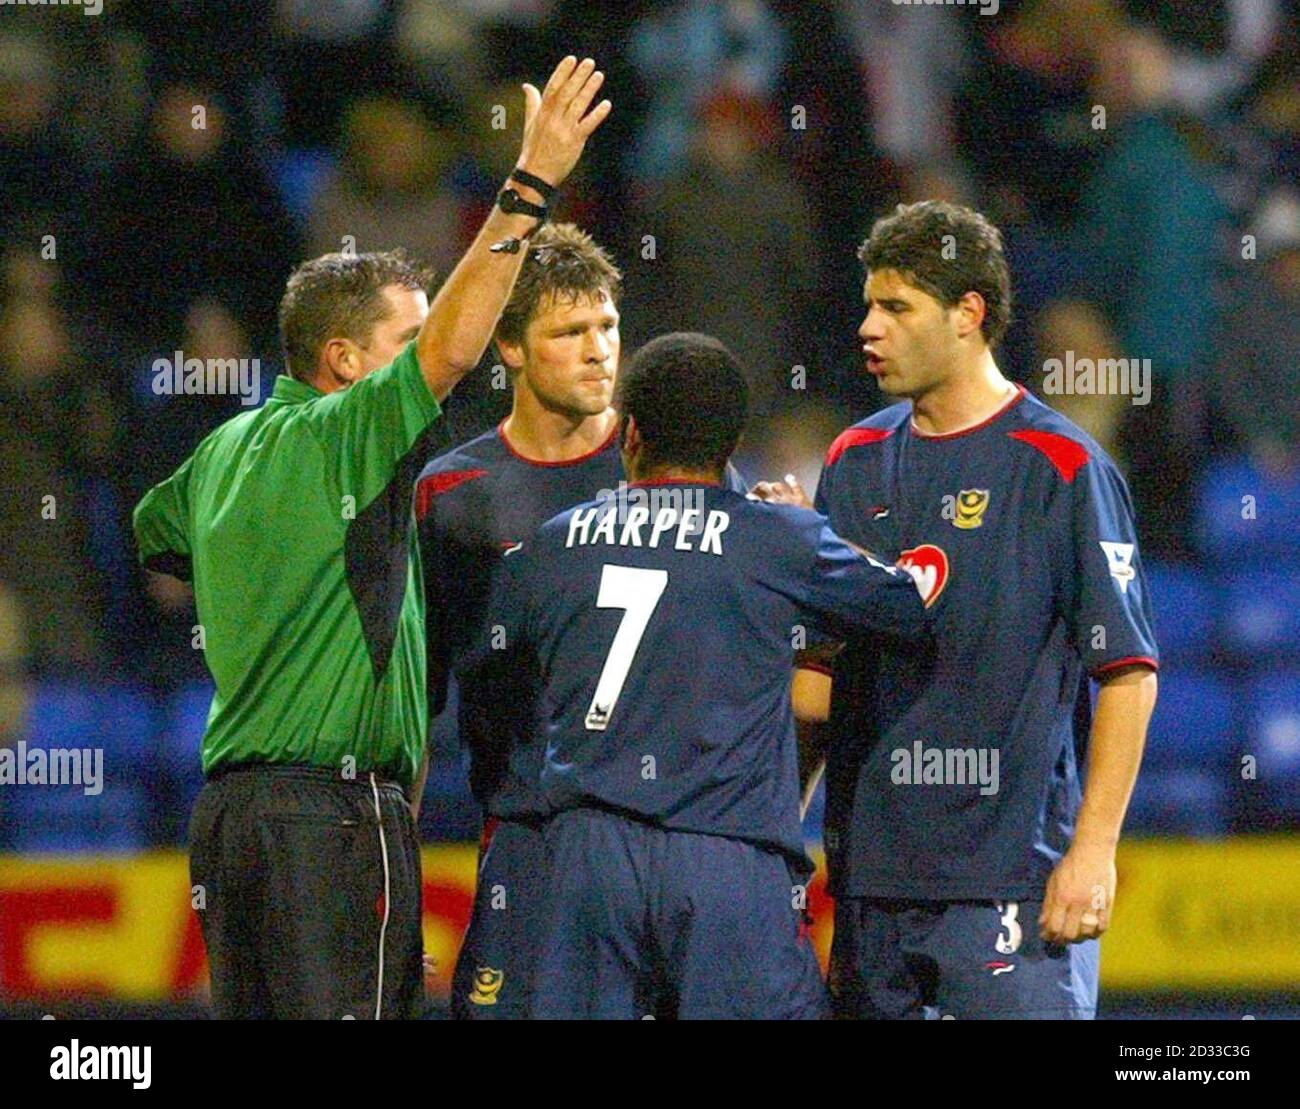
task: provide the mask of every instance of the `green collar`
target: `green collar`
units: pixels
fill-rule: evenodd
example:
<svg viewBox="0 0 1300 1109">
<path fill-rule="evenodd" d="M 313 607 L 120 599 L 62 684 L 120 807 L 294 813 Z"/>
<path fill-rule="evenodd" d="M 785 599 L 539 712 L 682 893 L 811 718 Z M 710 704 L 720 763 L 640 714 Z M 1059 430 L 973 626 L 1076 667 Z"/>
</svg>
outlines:
<svg viewBox="0 0 1300 1109">
<path fill-rule="evenodd" d="M 279 402 L 289 404 L 297 404 L 317 398 L 324 395 L 321 391 L 289 375 L 281 374 L 277 376 L 272 394 L 268 402 Z"/>
</svg>

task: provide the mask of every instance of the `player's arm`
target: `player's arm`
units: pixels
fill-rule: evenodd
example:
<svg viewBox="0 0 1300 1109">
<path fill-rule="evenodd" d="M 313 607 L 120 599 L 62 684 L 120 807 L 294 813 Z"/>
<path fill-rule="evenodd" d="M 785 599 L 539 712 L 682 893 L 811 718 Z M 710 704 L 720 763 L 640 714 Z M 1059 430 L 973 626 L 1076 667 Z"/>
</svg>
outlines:
<svg viewBox="0 0 1300 1109">
<path fill-rule="evenodd" d="M 818 617 L 837 634 L 852 632 L 876 632 L 908 639 L 922 640 L 932 634 L 931 616 L 922 601 L 915 580 L 903 570 L 888 565 L 860 547 L 849 543 L 833 532 L 823 516 L 808 511 L 804 526 L 807 543 L 815 555 L 799 600 L 805 611 Z"/>
<path fill-rule="evenodd" d="M 1158 654 L 1153 632 L 1148 589 L 1142 567 L 1131 500 L 1121 475 L 1105 455 L 1088 458 L 1069 485 L 1061 488 L 1050 510 L 1059 532 L 1072 536 L 1064 568 L 1062 596 L 1069 599 L 1061 614 L 1072 623 L 1086 671 L 1101 683 L 1091 728 L 1084 796 L 1072 844 L 1048 880 L 1039 922 L 1042 937 L 1054 943 L 1075 942 L 1099 936 L 1109 926 L 1115 895 L 1115 854 L 1124 817 L 1140 765 L 1147 728 L 1156 701 Z"/>
<path fill-rule="evenodd" d="M 751 498 L 769 503 L 790 505 L 814 510 L 826 515 L 824 509 L 809 499 L 794 474 L 788 474 L 783 481 L 756 483 L 750 493 Z M 882 560 L 872 551 L 840 536 L 843 542 L 863 556 L 876 561 Z"/>
<path fill-rule="evenodd" d="M 536 218 L 525 214 L 508 214 L 495 206 L 473 243 L 435 297 L 415 344 L 420 367 L 431 393 L 441 402 L 465 374 L 477 365 L 488 345 L 526 256 L 526 245 L 514 253 L 491 250 L 492 245 L 510 239 L 519 240 L 535 228 Z M 558 187 L 574 168 L 588 138 L 610 113 L 610 102 L 606 99 L 587 111 L 604 78 L 590 58 L 579 62 L 570 55 L 559 63 L 542 93 L 525 83 L 525 126 L 519 168 Z M 522 198 L 539 206 L 544 200 L 541 194 L 519 182 L 511 182 Z"/>
<path fill-rule="evenodd" d="M 188 486 L 193 459 L 192 455 L 169 477 L 149 490 L 133 511 L 133 525 L 140 562 L 149 571 L 166 574 L 187 582 L 192 578 L 191 553 L 188 519 Z"/>
<path fill-rule="evenodd" d="M 1109 926 L 1116 881 L 1115 856 L 1124 818 L 1141 763 L 1147 729 L 1157 699 L 1157 674 L 1147 666 L 1136 666 L 1116 671 L 1102 679 L 1095 710 L 1088 751 L 1085 791 L 1072 845 L 1048 881 L 1039 923 L 1043 937 L 1051 942 L 1068 943 L 1101 935 Z"/>
<path fill-rule="evenodd" d="M 314 428 L 336 486 L 330 493 L 353 510 L 364 508 L 388 487 L 416 444 L 426 456 L 439 453 L 434 438 L 448 434 L 440 403 L 457 383 L 480 360 L 512 290 L 526 254 L 525 236 L 536 228 L 538 218 L 521 213 L 508 214 L 495 207 L 468 250 L 433 299 L 430 312 L 413 342 L 389 365 L 309 405 L 307 419 Z M 525 84 L 525 126 L 519 168 L 556 186 L 572 171 L 587 138 L 609 113 L 608 100 L 586 111 L 602 80 L 590 59 L 579 64 L 571 56 L 558 65 L 543 93 Z M 540 205 L 543 195 L 518 182 L 514 186 L 524 199 Z M 510 243 L 516 251 L 492 250 L 493 245 Z"/>
<path fill-rule="evenodd" d="M 824 726 L 829 719 L 832 688 L 832 677 L 828 668 L 813 662 L 797 665 L 792 680 L 792 701 L 798 745 L 798 759 L 801 794 L 800 818 L 806 814 L 824 769 L 829 737 Z"/>
</svg>

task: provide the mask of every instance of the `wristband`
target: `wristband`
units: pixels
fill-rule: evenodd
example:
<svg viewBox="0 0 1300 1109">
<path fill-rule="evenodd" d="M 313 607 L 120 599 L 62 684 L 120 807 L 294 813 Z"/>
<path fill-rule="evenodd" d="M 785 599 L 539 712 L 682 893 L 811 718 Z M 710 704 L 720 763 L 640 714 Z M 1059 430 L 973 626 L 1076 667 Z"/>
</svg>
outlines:
<svg viewBox="0 0 1300 1109">
<path fill-rule="evenodd" d="M 509 178 L 534 189 L 548 202 L 557 191 L 557 187 L 552 185 L 540 178 L 524 170 L 520 167 L 516 167 L 510 174 Z"/>
</svg>

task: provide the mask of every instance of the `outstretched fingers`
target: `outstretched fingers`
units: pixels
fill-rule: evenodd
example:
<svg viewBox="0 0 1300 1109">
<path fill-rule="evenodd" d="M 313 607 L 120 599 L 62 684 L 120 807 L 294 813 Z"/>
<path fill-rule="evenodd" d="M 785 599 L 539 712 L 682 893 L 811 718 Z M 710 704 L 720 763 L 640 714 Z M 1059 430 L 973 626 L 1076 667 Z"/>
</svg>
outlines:
<svg viewBox="0 0 1300 1109">
<path fill-rule="evenodd" d="M 600 71 L 594 71 L 589 77 L 566 109 L 566 115 L 570 121 L 575 123 L 582 119 L 596 93 L 604 82 L 604 74 Z"/>
<path fill-rule="evenodd" d="M 611 102 L 607 99 L 602 101 L 585 116 L 579 122 L 577 126 L 579 135 L 585 140 L 604 120 L 609 114 L 612 108 Z"/>
<path fill-rule="evenodd" d="M 574 100 L 579 94 L 595 69 L 595 61 L 590 58 L 585 58 L 572 70 L 560 89 L 557 98 L 559 108 L 563 111 L 567 111 Z"/>
<path fill-rule="evenodd" d="M 543 98 L 554 95 L 570 77 L 578 64 L 576 57 L 570 54 L 559 62 L 548 81 L 542 93 Z"/>
</svg>

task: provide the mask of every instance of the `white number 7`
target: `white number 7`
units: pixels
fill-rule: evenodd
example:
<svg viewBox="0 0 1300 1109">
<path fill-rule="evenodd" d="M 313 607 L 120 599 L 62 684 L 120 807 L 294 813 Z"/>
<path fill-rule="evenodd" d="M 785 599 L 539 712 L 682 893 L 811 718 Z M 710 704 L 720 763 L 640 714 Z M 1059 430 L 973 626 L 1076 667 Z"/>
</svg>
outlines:
<svg viewBox="0 0 1300 1109">
<path fill-rule="evenodd" d="M 668 575 L 665 570 L 643 569 L 606 564 L 602 568 L 597 604 L 600 608 L 622 608 L 626 611 L 614 638 L 596 687 L 595 694 L 587 712 L 585 723 L 588 730 L 605 730 L 623 687 L 647 625 L 667 585 Z"/>
</svg>

